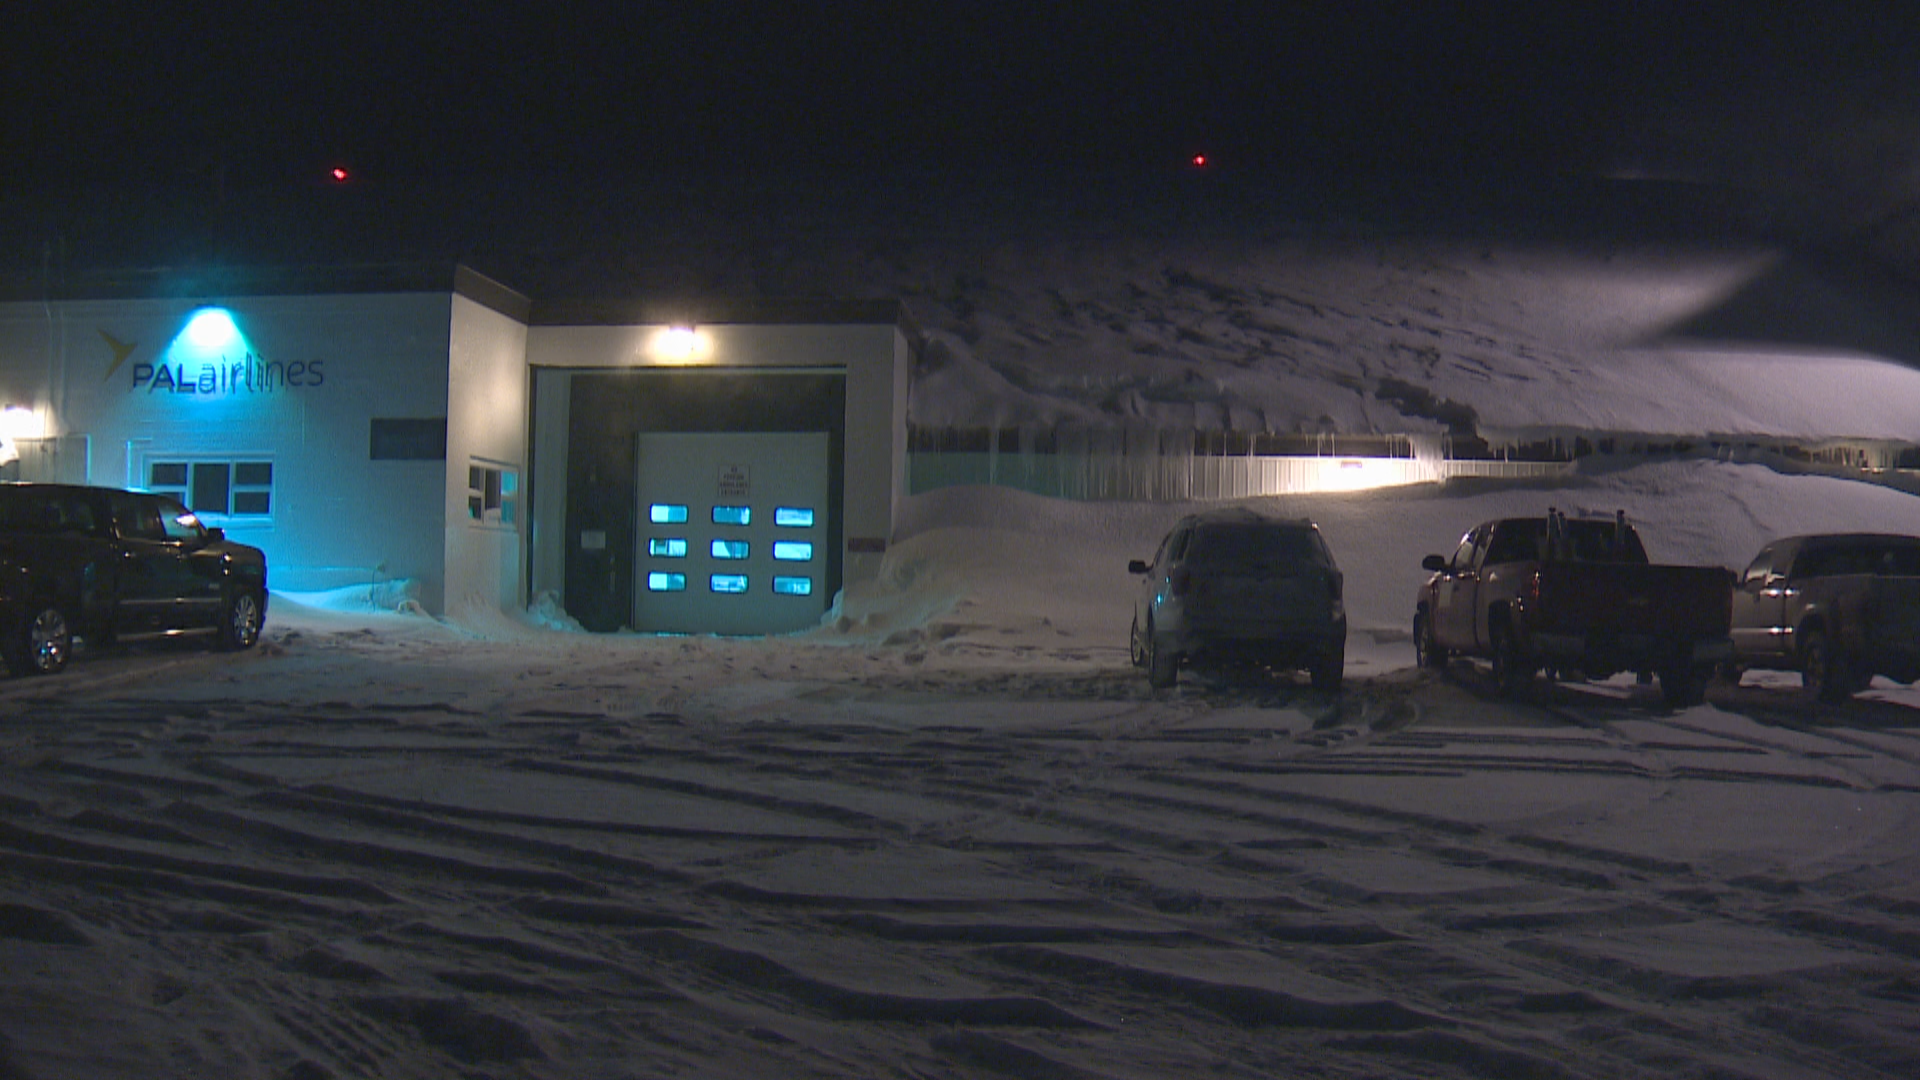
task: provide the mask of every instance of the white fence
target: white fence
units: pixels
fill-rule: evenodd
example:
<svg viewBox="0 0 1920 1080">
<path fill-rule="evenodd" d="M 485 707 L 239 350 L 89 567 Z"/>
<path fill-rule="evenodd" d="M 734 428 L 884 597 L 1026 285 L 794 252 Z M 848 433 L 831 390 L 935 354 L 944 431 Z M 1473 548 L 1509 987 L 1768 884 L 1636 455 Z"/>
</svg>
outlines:
<svg viewBox="0 0 1920 1080">
<path fill-rule="evenodd" d="M 1573 469 L 1572 463 L 1449 459 L 1434 456 L 1396 457 L 1250 455 L 1238 456 L 1136 454 L 1093 452 L 1014 453 L 919 451 L 907 455 L 908 490 L 914 493 L 960 484 L 998 485 L 1053 497 L 1089 500 L 1198 501 L 1270 495 L 1349 491 L 1441 481 L 1456 477 L 1527 479 L 1563 476 Z"/>
</svg>

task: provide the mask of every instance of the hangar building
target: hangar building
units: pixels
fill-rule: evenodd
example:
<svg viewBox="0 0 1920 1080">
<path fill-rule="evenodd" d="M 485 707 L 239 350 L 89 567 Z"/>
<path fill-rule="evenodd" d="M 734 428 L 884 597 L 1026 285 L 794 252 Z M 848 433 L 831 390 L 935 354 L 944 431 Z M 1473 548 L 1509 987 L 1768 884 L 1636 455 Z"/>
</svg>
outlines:
<svg viewBox="0 0 1920 1080">
<path fill-rule="evenodd" d="M 266 550 L 275 590 L 305 592 L 368 585 L 400 590 L 435 615 L 477 605 L 515 611 L 549 593 L 589 630 L 743 634 L 790 632 L 816 624 L 844 585 L 876 573 L 904 494 L 909 337 L 897 301 L 676 305 L 532 300 L 463 266 L 306 272 L 148 273 L 12 292 L 0 302 L 0 476 L 173 492 L 208 523 Z"/>
</svg>

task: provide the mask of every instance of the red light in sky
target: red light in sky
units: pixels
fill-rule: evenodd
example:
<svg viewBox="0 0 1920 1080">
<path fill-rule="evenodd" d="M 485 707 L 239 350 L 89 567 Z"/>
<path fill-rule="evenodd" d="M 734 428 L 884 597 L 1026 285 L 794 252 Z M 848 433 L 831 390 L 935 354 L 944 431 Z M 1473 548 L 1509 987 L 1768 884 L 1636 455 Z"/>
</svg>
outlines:
<svg viewBox="0 0 1920 1080">
<path fill-rule="evenodd" d="M 345 183 L 350 177 L 350 173 L 345 167 L 335 166 L 330 171 L 330 176 L 333 181 L 337 183 Z"/>
<path fill-rule="evenodd" d="M 1196 168 L 1204 168 L 1208 163 L 1208 157 L 1204 154 L 1195 154 L 1191 159 L 1191 164 Z"/>
</svg>

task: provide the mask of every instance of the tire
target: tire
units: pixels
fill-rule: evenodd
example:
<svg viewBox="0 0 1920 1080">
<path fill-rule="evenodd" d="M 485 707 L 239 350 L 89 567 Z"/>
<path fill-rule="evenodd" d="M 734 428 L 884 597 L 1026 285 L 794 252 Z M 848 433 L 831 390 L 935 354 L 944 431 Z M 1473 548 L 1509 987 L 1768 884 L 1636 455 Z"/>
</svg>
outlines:
<svg viewBox="0 0 1920 1080">
<path fill-rule="evenodd" d="M 215 646 L 224 652 L 248 649 L 258 642 L 264 619 L 264 606 L 260 593 L 251 589 L 237 589 L 229 592 L 223 601 Z"/>
<path fill-rule="evenodd" d="M 1130 628 L 1129 635 L 1130 664 L 1136 668 L 1143 668 L 1147 666 L 1147 651 L 1142 640 L 1137 614 Z"/>
<path fill-rule="evenodd" d="M 1492 664 L 1496 693 L 1503 698 L 1518 697 L 1531 680 L 1534 672 L 1533 667 L 1529 666 L 1512 634 L 1503 627 L 1496 627 L 1493 633 Z"/>
<path fill-rule="evenodd" d="M 1146 634 L 1145 652 L 1147 673 L 1149 685 L 1155 689 L 1167 689 L 1176 685 L 1178 677 L 1178 656 L 1170 650 L 1163 648 L 1149 623 Z"/>
<path fill-rule="evenodd" d="M 13 628 L 5 652 L 6 666 L 14 676 L 52 675 L 64 669 L 70 657 L 72 646 L 72 631 L 64 613 L 58 606 L 43 603 L 30 606 L 19 624 Z"/>
<path fill-rule="evenodd" d="M 1853 682 L 1847 660 L 1842 649 L 1823 632 L 1816 630 L 1808 634 L 1803 650 L 1802 684 L 1806 693 L 1815 700 L 1824 703 L 1837 703 L 1847 700 L 1853 692 Z"/>
<path fill-rule="evenodd" d="M 1308 669 L 1313 690 L 1329 693 L 1337 693 L 1341 688 L 1344 672 L 1344 649 L 1321 655 Z"/>
<path fill-rule="evenodd" d="M 1413 637 L 1416 650 L 1416 666 L 1421 669 L 1444 670 L 1447 666 L 1449 658 L 1446 650 L 1435 641 L 1428 614 L 1422 613 L 1415 616 L 1413 627 Z"/>
<path fill-rule="evenodd" d="M 1681 708 L 1696 706 L 1704 702 L 1708 677 L 1708 672 L 1684 666 L 1677 666 L 1661 670 L 1659 677 L 1660 689 L 1664 700 L 1670 707 Z"/>
</svg>

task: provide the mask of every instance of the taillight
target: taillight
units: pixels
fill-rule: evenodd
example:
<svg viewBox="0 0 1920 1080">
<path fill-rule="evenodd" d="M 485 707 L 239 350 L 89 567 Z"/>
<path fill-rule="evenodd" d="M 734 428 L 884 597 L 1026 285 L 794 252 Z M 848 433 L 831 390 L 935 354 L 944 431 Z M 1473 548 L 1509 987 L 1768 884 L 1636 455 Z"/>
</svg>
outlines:
<svg viewBox="0 0 1920 1080">
<path fill-rule="evenodd" d="M 1530 577 L 1525 590 L 1525 599 L 1528 605 L 1537 609 L 1539 605 L 1542 585 L 1542 574 L 1536 570 Z"/>
</svg>

